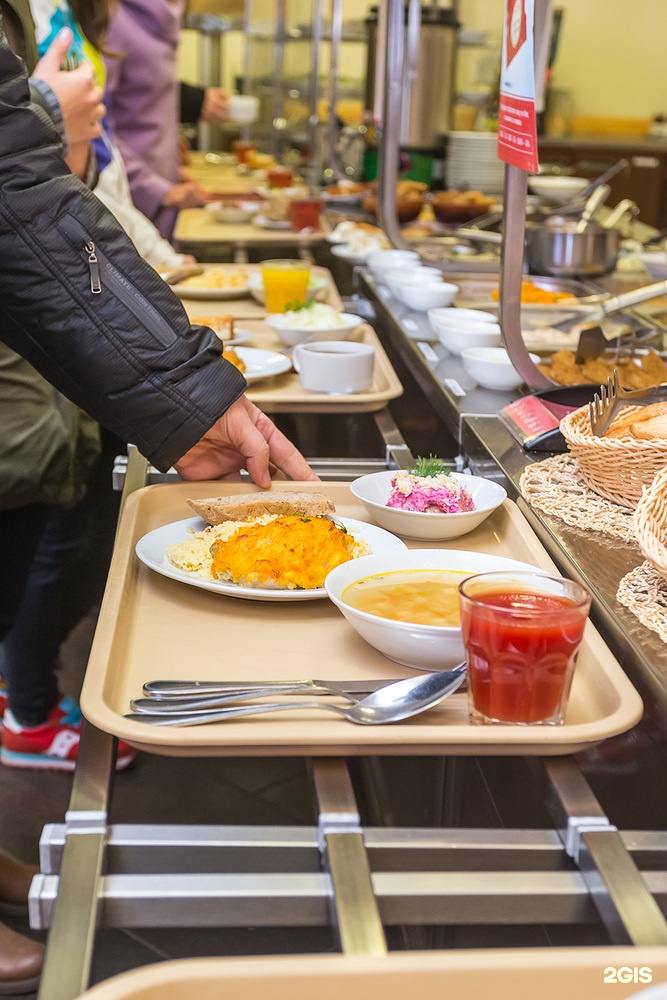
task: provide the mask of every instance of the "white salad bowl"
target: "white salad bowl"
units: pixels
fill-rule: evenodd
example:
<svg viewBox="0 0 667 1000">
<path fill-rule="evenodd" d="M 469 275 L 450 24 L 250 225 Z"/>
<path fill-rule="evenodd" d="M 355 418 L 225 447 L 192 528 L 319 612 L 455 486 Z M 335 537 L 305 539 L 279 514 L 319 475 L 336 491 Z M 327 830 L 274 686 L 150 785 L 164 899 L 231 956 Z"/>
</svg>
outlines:
<svg viewBox="0 0 667 1000">
<path fill-rule="evenodd" d="M 424 670 L 445 670 L 463 661 L 465 657 L 460 627 L 423 625 L 383 618 L 351 607 L 345 600 L 344 592 L 348 586 L 366 577 L 399 571 L 448 570 L 461 573 L 461 581 L 467 576 L 480 573 L 511 570 L 544 573 L 542 569 L 508 558 L 477 552 L 437 549 L 415 549 L 381 555 L 370 555 L 351 560 L 336 567 L 325 578 L 324 586 L 328 596 L 339 609 L 349 623 L 365 641 L 391 660 L 412 668 Z"/>
<path fill-rule="evenodd" d="M 459 289 L 458 285 L 440 280 L 436 281 L 419 281 L 401 286 L 401 296 L 404 303 L 410 308 L 417 311 L 426 312 L 432 309 L 451 305 Z"/>
<path fill-rule="evenodd" d="M 305 325 L 299 326 L 285 319 L 284 314 L 268 314 L 265 318 L 266 323 L 279 337 L 286 346 L 295 346 L 296 344 L 317 341 L 343 340 L 348 338 L 352 333 L 363 321 L 357 314 L 339 313 L 343 324 L 336 326 L 317 327 Z"/>
<path fill-rule="evenodd" d="M 491 389 L 508 391 L 518 387 L 524 381 L 512 364 L 506 349 L 498 347 L 474 347 L 465 349 L 461 353 L 462 362 L 466 371 L 480 386 Z M 537 364 L 540 360 L 539 356 L 530 353 L 531 360 Z"/>
<path fill-rule="evenodd" d="M 501 329 L 498 323 L 465 323 L 460 326 L 442 326 L 437 331 L 437 335 L 440 342 L 450 353 L 460 355 L 466 349 L 476 347 L 498 347 L 501 343 Z"/>
<path fill-rule="evenodd" d="M 397 473 L 393 469 L 360 477 L 350 484 L 351 493 L 359 499 L 377 524 L 393 533 L 410 539 L 436 541 L 457 538 L 475 529 L 503 503 L 507 496 L 505 489 L 495 482 L 478 477 L 455 473 L 451 473 L 451 477 L 471 494 L 476 509 L 468 512 L 452 513 L 413 512 L 386 506 L 391 490 L 392 479 Z"/>
</svg>

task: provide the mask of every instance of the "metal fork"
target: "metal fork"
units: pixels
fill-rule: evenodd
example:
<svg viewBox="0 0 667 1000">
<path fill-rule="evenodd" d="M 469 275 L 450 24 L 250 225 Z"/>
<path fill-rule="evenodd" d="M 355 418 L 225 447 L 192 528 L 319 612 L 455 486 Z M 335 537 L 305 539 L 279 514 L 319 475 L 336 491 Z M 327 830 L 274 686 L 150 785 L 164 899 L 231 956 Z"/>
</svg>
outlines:
<svg viewBox="0 0 667 1000">
<path fill-rule="evenodd" d="M 643 406 L 658 401 L 667 399 L 667 383 L 638 390 L 626 390 L 621 386 L 618 369 L 614 369 L 613 378 L 609 377 L 606 385 L 601 385 L 600 393 L 595 395 L 593 401 L 589 403 L 589 416 L 593 434 L 598 437 L 602 437 L 621 408 L 627 405 L 636 405 Z"/>
</svg>

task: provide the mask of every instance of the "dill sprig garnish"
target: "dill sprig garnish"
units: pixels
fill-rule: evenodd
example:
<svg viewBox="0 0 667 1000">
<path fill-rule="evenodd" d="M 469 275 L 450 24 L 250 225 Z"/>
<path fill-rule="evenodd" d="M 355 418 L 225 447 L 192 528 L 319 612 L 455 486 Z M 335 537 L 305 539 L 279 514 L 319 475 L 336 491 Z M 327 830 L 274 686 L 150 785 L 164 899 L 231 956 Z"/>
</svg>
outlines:
<svg viewBox="0 0 667 1000">
<path fill-rule="evenodd" d="M 430 454 L 428 458 L 422 457 L 418 457 L 415 467 L 408 470 L 411 474 L 423 477 L 427 477 L 441 475 L 449 475 L 450 471 L 446 466 L 445 461 Z"/>
</svg>

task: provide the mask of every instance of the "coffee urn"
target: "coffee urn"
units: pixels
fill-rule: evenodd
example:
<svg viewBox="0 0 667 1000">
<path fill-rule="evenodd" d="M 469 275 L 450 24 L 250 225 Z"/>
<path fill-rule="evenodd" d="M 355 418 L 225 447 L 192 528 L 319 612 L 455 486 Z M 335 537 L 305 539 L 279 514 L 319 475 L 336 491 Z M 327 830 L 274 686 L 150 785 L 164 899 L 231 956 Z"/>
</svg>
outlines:
<svg viewBox="0 0 667 1000">
<path fill-rule="evenodd" d="M 409 150 L 442 150 L 446 134 L 452 127 L 453 109 L 456 93 L 456 42 L 459 23 L 454 9 L 430 5 L 422 5 L 419 36 L 414 63 L 415 72 L 406 83 L 409 88 L 409 99 L 404 110 L 403 147 Z M 374 106 L 375 75 L 377 52 L 378 16 L 377 7 L 372 7 L 366 22 L 368 35 L 368 52 L 365 106 L 370 112 Z M 406 5 L 406 36 L 408 11 Z"/>
</svg>

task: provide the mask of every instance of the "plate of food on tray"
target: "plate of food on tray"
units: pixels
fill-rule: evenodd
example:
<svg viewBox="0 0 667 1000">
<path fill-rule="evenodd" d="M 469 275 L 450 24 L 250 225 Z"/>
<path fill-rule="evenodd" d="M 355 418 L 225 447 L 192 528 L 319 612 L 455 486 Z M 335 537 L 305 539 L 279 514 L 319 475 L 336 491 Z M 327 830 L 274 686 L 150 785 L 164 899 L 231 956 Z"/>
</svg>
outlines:
<svg viewBox="0 0 667 1000">
<path fill-rule="evenodd" d="M 328 185 L 322 190 L 322 199 L 326 202 L 335 203 L 360 203 L 368 189 L 368 185 L 362 182 L 357 182 L 350 179 L 342 179 L 336 183 Z"/>
<path fill-rule="evenodd" d="M 252 221 L 255 227 L 272 230 L 287 231 L 291 230 L 292 226 L 289 220 L 279 219 L 271 219 L 261 213 L 257 213 Z"/>
<path fill-rule="evenodd" d="M 253 333 L 249 330 L 238 327 L 234 317 L 230 315 L 222 315 L 218 316 L 198 316 L 189 318 L 192 324 L 206 326 L 213 330 L 221 341 L 224 347 L 232 347 L 247 343 L 253 338 Z"/>
<path fill-rule="evenodd" d="M 235 347 L 224 346 L 223 356 L 242 372 L 248 384 L 289 372 L 292 366 L 291 360 L 285 355 L 278 352 L 241 346 Z"/>
<path fill-rule="evenodd" d="M 319 492 L 273 491 L 187 500 L 198 516 L 176 521 L 150 531 L 137 542 L 136 553 L 142 563 L 158 574 L 194 587 L 238 598 L 263 601 L 303 601 L 325 598 L 324 577 L 336 566 L 361 556 L 403 551 L 406 547 L 403 541 L 384 529 L 355 519 L 338 516 L 331 498 Z"/>
<path fill-rule="evenodd" d="M 242 269 L 209 268 L 200 274 L 193 275 L 172 286 L 173 291 L 180 297 L 186 299 L 212 300 L 240 298 L 247 294 L 249 273 Z"/>
</svg>

